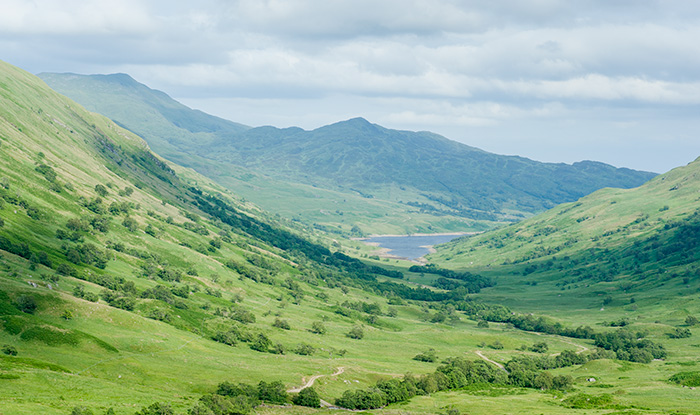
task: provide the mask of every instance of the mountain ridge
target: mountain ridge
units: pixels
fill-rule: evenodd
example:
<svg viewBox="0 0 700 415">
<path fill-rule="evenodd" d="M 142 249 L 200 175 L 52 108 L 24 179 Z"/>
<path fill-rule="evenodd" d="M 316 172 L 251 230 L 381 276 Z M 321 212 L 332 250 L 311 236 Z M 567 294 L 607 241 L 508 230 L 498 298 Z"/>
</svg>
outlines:
<svg viewBox="0 0 700 415">
<path fill-rule="evenodd" d="M 125 101 L 123 92 L 111 93 L 110 75 L 92 76 L 40 74 L 52 87 L 94 110 L 101 112 L 140 135 L 161 155 L 210 177 L 268 210 L 345 232 L 358 228 L 370 233 L 428 232 L 433 231 L 484 230 L 502 222 L 529 216 L 563 202 L 572 201 L 602 187 L 636 187 L 656 174 L 616 168 L 602 163 L 542 163 L 518 156 L 501 156 L 454 141 L 434 133 L 389 129 L 357 117 L 306 131 L 297 127 L 279 128 L 270 126 L 252 127 L 225 123 L 185 107 L 162 92 L 157 92 L 129 77 L 118 75 L 113 83 L 128 82 L 129 100 L 138 98 L 139 102 Z M 188 115 L 174 123 L 165 107 L 175 107 Z M 381 203 L 387 215 L 381 215 L 376 203 Z M 166 99 L 167 104 L 151 104 L 159 99 Z M 338 212 L 332 216 L 323 212 Z"/>
</svg>

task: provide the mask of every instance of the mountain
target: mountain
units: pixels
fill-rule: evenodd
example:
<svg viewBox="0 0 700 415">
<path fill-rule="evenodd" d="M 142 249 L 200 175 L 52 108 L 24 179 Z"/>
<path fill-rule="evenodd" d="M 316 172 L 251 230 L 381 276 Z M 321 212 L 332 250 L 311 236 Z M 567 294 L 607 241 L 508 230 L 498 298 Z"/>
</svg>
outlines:
<svg viewBox="0 0 700 415">
<path fill-rule="evenodd" d="M 519 157 L 497 155 L 449 140 L 433 133 L 391 130 L 358 118 L 307 131 L 297 128 L 280 129 L 272 127 L 249 128 L 187 109 L 161 92 L 152 90 L 125 75 L 39 74 L 49 85 L 93 110 L 102 113 L 139 134 L 160 154 L 183 165 L 191 167 L 271 211 L 317 224 L 321 228 L 348 231 L 353 228 L 371 232 L 397 233 L 448 230 L 484 230 L 499 222 L 523 218 L 563 202 L 571 201 L 603 187 L 634 188 L 656 175 L 589 161 L 567 164 L 542 163 Z M 169 108 L 178 108 L 177 118 Z"/>
<path fill-rule="evenodd" d="M 504 276 L 499 283 L 498 301 L 503 302 L 508 297 L 516 304 L 535 303 L 557 307 L 574 299 L 588 307 L 600 308 L 602 303 L 620 305 L 650 301 L 691 301 L 700 280 L 700 208 L 700 158 L 687 165 L 658 176 L 636 189 L 603 189 L 572 203 L 566 203 L 519 223 L 473 237 L 459 239 L 443 246 L 430 259 L 439 263 L 449 263 L 451 267 L 468 267 L 478 269 L 490 269 Z M 504 284 L 522 290 L 516 295 L 504 296 Z M 526 291 L 538 292 L 536 297 L 527 296 Z"/>
<path fill-rule="evenodd" d="M 477 274 L 475 269 L 449 270 L 450 261 L 416 269 L 403 262 L 366 258 L 371 248 L 340 238 L 334 240 L 262 211 L 195 172 L 161 159 L 137 135 L 61 96 L 36 77 L 0 61 L 0 409 L 7 414 L 251 414 L 326 413 L 337 410 L 313 408 L 331 402 L 349 409 L 374 409 L 373 413 L 509 413 L 515 407 L 524 414 L 597 412 L 691 413 L 697 409 L 693 386 L 697 380 L 697 337 L 691 316 L 698 311 L 696 281 L 667 283 L 667 288 L 684 296 L 653 299 L 654 289 L 641 296 L 629 331 L 603 326 L 627 316 L 629 305 L 609 304 L 604 312 L 580 308 L 571 300 L 554 311 L 544 300 L 522 309 L 509 309 L 492 302 L 496 295 L 533 294 L 509 283 L 508 276 Z M 693 192 L 695 184 L 668 175 L 669 192 Z"/>
</svg>

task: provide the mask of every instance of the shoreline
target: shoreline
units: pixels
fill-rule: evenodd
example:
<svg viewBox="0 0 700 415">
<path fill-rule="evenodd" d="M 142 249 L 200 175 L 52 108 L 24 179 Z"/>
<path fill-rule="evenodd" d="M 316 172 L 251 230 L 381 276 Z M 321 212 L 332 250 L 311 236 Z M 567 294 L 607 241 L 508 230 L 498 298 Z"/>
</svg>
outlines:
<svg viewBox="0 0 700 415">
<path fill-rule="evenodd" d="M 434 245 L 420 245 L 419 247 L 427 250 L 428 252 L 424 255 L 418 258 L 412 258 L 402 257 L 391 253 L 392 249 L 381 246 L 381 242 L 369 241 L 369 239 L 383 237 L 398 238 L 414 236 L 420 237 L 441 236 L 454 236 L 459 237 L 469 235 L 474 235 L 481 232 L 444 232 L 442 233 L 418 233 L 406 235 L 393 235 L 389 234 L 381 235 L 371 235 L 367 237 L 357 238 L 350 238 L 351 240 L 360 241 L 364 244 L 375 248 L 375 252 L 378 257 L 389 259 L 404 260 L 423 265 L 428 262 L 426 261 L 425 256 L 435 253 Z"/>
<path fill-rule="evenodd" d="M 372 234 L 366 237 L 362 237 L 350 238 L 352 240 L 365 240 L 373 238 L 384 237 L 405 237 L 420 236 L 418 237 L 427 236 L 455 236 L 476 235 L 482 232 L 444 232 L 442 233 L 423 233 L 401 234 Z"/>
</svg>

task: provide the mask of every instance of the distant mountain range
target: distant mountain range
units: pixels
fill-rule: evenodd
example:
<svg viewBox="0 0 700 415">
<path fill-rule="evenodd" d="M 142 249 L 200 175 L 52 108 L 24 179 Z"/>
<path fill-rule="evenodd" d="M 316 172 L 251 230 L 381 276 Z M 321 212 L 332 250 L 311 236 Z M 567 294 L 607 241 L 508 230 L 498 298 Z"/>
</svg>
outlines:
<svg viewBox="0 0 700 415">
<path fill-rule="evenodd" d="M 270 211 L 315 223 L 321 228 L 386 233 L 452 230 L 484 230 L 501 221 L 521 219 L 561 203 L 572 201 L 603 187 L 629 188 L 638 186 L 656 175 L 591 161 L 570 164 L 538 162 L 521 157 L 497 155 L 453 141 L 433 133 L 391 130 L 358 118 L 307 131 L 297 128 L 249 127 L 193 110 L 175 101 L 162 92 L 151 89 L 124 74 L 107 75 L 45 74 L 38 75 L 52 88 L 142 136 L 156 152 L 171 160 L 199 171 Z"/>
</svg>

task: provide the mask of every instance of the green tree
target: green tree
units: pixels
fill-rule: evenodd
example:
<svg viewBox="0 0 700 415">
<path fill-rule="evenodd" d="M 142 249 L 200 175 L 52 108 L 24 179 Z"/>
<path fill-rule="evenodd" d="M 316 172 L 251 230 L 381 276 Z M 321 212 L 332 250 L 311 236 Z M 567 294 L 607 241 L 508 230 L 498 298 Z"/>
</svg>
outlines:
<svg viewBox="0 0 700 415">
<path fill-rule="evenodd" d="M 685 320 L 685 324 L 689 326 L 694 326 L 699 324 L 700 322 L 697 317 L 690 315 L 688 315 Z"/>
<path fill-rule="evenodd" d="M 108 195 L 108 191 L 106 187 L 105 186 L 101 184 L 97 184 L 94 189 L 96 193 L 102 197 L 106 197 Z"/>
<path fill-rule="evenodd" d="M 269 352 L 269 350 L 272 345 L 271 341 L 264 333 L 260 333 L 250 344 L 250 348 L 257 351 L 262 352 Z"/>
<path fill-rule="evenodd" d="M 156 402 L 147 407 L 143 407 L 141 411 L 135 413 L 135 415 L 174 415 L 174 412 L 170 406 L 171 405 L 160 403 L 161 402 Z"/>
<path fill-rule="evenodd" d="M 260 381 L 258 385 L 258 400 L 274 404 L 283 404 L 287 403 L 288 395 L 285 388 L 283 383 L 280 381 L 275 381 L 268 383 L 264 381 Z"/>
<path fill-rule="evenodd" d="M 313 387 L 308 387 L 303 389 L 296 395 L 292 398 L 292 402 L 296 405 L 309 407 L 316 408 L 320 408 L 320 398 L 318 394 Z"/>
</svg>

